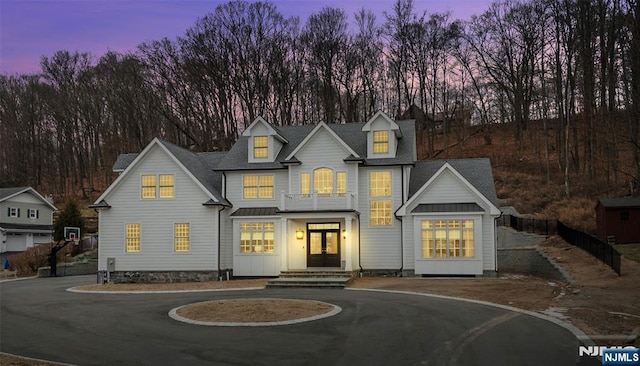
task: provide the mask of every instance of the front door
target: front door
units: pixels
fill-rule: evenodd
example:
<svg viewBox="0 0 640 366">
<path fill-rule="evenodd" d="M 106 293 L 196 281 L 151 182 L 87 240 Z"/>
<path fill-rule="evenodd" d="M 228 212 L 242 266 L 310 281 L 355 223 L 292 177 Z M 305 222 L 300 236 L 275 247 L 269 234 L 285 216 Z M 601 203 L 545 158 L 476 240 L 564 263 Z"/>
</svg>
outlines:
<svg viewBox="0 0 640 366">
<path fill-rule="evenodd" d="M 339 224 L 309 224 L 308 227 L 307 246 L 308 250 L 307 261 L 307 267 L 340 267 L 340 255 Z M 318 228 L 322 225 L 330 228 Z M 333 225 L 334 225 L 338 226 L 334 230 Z"/>
</svg>

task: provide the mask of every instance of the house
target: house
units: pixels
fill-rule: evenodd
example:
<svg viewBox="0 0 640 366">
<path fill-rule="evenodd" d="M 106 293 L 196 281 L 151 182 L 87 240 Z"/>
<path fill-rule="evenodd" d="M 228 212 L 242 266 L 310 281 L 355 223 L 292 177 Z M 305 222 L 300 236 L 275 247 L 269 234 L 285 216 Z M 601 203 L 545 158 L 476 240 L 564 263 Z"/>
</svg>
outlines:
<svg viewBox="0 0 640 366">
<path fill-rule="evenodd" d="M 640 230 L 637 229 L 640 222 L 640 197 L 620 197 L 616 198 L 600 198 L 596 205 L 597 237 L 604 242 L 616 244 L 629 243 L 640 243 Z"/>
<path fill-rule="evenodd" d="M 52 213 L 57 210 L 51 201 L 41 195 L 31 187 L 14 187 L 10 188 L 0 188 L 0 234 L 1 240 L 0 253 L 20 252 L 39 244 L 52 242 L 53 236 Z"/>
<path fill-rule="evenodd" d="M 178 276 L 193 279 L 214 278 L 229 270 L 236 276 L 277 276 L 283 271 L 323 267 L 352 271 L 436 275 L 479 275 L 496 270 L 496 238 L 495 219 L 500 216 L 489 159 L 417 161 L 414 120 L 394 121 L 382 112 L 378 112 L 365 123 L 327 124 L 276 127 L 258 116 L 227 153 L 195 153 L 156 138 L 140 153 L 121 155 L 113 168 L 121 174 L 92 206 L 99 211 L 100 249 L 99 270 L 112 272 L 116 280 L 125 276 L 158 281 Z"/>
</svg>

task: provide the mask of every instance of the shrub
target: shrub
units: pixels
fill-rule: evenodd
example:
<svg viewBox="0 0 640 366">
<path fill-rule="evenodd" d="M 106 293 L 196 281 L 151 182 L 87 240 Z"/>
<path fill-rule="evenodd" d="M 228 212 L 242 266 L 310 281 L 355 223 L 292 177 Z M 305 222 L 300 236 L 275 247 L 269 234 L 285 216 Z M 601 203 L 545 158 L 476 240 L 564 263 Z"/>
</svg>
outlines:
<svg viewBox="0 0 640 366">
<path fill-rule="evenodd" d="M 31 276 L 37 274 L 38 268 L 49 266 L 49 255 L 53 244 L 42 244 L 29 248 L 23 252 L 12 255 L 8 258 L 10 266 L 10 270 L 17 270 L 20 276 Z M 69 245 L 57 253 L 57 258 L 59 264 L 64 260 L 65 256 L 73 250 L 73 245 Z"/>
</svg>

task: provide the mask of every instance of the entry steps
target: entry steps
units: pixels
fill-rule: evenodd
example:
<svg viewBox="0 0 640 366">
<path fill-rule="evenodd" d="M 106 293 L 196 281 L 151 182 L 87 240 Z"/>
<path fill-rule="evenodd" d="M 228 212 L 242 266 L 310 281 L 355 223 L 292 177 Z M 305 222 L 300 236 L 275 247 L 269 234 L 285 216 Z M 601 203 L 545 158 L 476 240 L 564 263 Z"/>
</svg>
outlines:
<svg viewBox="0 0 640 366">
<path fill-rule="evenodd" d="M 344 288 L 352 279 L 354 274 L 350 271 L 317 269 L 307 269 L 309 270 L 291 271 L 285 271 L 281 272 L 280 277 L 268 281 L 266 288 Z"/>
</svg>

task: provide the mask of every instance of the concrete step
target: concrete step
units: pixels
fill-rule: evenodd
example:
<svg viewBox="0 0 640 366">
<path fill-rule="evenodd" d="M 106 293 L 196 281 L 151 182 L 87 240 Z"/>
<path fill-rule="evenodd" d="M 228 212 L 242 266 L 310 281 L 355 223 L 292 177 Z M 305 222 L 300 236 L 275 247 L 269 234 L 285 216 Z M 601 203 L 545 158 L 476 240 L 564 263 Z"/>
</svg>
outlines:
<svg viewBox="0 0 640 366">
<path fill-rule="evenodd" d="M 351 278 L 353 277 L 351 272 L 315 272 L 293 271 L 288 271 L 280 273 L 280 278 Z"/>
<path fill-rule="evenodd" d="M 344 288 L 347 283 L 351 281 L 351 277 L 279 277 L 281 278 L 276 278 L 269 281 L 266 286 L 268 288 L 310 288 Z"/>
</svg>

